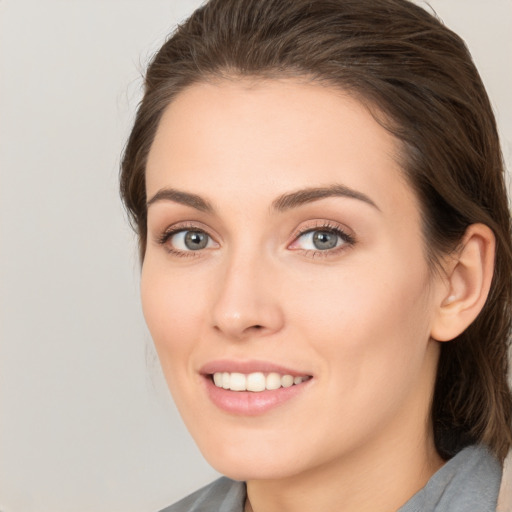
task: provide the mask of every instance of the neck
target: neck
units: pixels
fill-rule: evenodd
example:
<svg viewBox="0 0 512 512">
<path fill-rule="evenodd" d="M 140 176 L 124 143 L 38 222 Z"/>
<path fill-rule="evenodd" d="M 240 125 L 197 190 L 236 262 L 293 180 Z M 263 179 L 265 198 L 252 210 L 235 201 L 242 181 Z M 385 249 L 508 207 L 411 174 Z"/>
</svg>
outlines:
<svg viewBox="0 0 512 512">
<path fill-rule="evenodd" d="M 247 482 L 248 497 L 245 512 L 303 512 L 320 509 L 324 512 L 394 512 L 426 484 L 429 478 L 444 464 L 436 451 L 431 433 L 425 432 L 426 443 L 418 444 L 418 437 L 397 438 L 393 441 L 368 444 L 343 458 L 294 476 L 275 480 L 259 480 Z"/>
</svg>

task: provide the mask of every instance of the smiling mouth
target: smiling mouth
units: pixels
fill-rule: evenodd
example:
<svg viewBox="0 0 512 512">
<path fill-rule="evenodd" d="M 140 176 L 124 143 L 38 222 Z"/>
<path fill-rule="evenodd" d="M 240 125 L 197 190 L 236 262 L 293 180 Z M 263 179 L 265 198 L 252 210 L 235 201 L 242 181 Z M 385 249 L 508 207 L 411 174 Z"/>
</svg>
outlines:
<svg viewBox="0 0 512 512">
<path fill-rule="evenodd" d="M 287 374 L 280 374 L 275 372 L 271 372 L 266 374 L 262 372 L 255 372 L 247 374 L 235 372 L 217 372 L 210 375 L 215 386 L 226 390 L 235 391 L 241 391 L 260 392 L 268 390 L 276 390 L 282 388 L 287 388 L 301 384 L 301 383 L 311 379 L 311 376 L 306 375 L 302 376 L 294 376 Z"/>
</svg>

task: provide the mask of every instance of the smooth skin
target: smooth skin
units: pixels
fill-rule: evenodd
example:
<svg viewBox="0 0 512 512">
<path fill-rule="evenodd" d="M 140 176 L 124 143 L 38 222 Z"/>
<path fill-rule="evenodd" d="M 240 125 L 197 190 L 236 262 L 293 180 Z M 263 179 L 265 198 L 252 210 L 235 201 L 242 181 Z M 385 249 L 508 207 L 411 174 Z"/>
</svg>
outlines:
<svg viewBox="0 0 512 512">
<path fill-rule="evenodd" d="M 316 511 L 335 512 L 396 511 L 444 464 L 435 450 L 429 413 L 441 341 L 453 339 L 476 317 L 486 299 L 493 270 L 494 237 L 486 226 L 471 225 L 458 252 L 441 259 L 443 268 L 437 273 L 427 263 L 418 202 L 399 165 L 400 145 L 375 119 L 363 105 L 343 92 L 299 79 L 253 80 L 238 78 L 189 86 L 169 105 L 161 121 L 147 162 L 148 240 L 141 281 L 143 309 L 167 382 L 185 423 L 207 460 L 220 472 L 232 478 L 247 481 L 248 499 L 245 509 L 260 512 Z M 217 407 L 206 394 L 202 366 L 216 360 L 272 362 L 313 377 L 301 392 L 282 404 L 260 415 L 231 414 Z"/>
</svg>

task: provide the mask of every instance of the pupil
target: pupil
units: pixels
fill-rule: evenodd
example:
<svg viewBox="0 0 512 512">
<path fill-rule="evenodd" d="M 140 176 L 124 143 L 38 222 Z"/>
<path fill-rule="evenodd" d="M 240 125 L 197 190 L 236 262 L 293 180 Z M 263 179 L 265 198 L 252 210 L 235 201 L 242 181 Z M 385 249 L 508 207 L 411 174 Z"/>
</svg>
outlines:
<svg viewBox="0 0 512 512">
<path fill-rule="evenodd" d="M 336 245 L 338 236 L 333 233 L 325 231 L 316 231 L 313 236 L 313 243 L 316 248 L 321 250 L 330 249 L 334 248 Z"/>
<path fill-rule="evenodd" d="M 191 250 L 197 250 L 205 248 L 207 244 L 208 240 L 207 235 L 204 233 L 190 231 L 186 233 L 184 242 L 187 248 Z"/>
</svg>

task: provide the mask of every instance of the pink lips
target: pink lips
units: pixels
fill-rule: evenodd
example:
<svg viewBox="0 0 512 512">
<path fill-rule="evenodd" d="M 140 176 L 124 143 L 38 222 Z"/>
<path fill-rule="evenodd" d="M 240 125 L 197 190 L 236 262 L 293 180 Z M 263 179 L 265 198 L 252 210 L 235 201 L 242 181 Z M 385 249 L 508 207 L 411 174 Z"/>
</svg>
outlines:
<svg viewBox="0 0 512 512">
<path fill-rule="evenodd" d="M 257 392 L 247 391 L 232 391 L 218 387 L 213 383 L 212 374 L 222 372 L 250 374 L 257 372 L 268 373 L 275 372 L 283 375 L 304 376 L 309 374 L 264 361 L 232 361 L 222 360 L 208 363 L 201 368 L 200 372 L 203 376 L 207 394 L 212 402 L 219 408 L 226 412 L 237 415 L 254 416 L 260 415 L 283 404 L 298 395 L 306 391 L 312 379 L 303 382 L 289 387 Z"/>
</svg>

